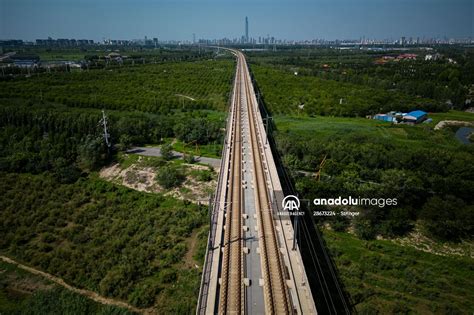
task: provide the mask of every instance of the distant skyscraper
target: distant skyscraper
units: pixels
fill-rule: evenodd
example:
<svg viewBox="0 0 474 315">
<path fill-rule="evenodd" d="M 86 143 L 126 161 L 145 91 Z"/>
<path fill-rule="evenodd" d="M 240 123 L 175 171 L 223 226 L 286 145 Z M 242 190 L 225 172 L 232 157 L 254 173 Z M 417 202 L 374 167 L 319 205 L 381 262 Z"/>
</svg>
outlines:
<svg viewBox="0 0 474 315">
<path fill-rule="evenodd" d="M 245 40 L 247 44 L 249 42 L 249 38 L 248 23 L 248 17 L 245 17 Z"/>
</svg>

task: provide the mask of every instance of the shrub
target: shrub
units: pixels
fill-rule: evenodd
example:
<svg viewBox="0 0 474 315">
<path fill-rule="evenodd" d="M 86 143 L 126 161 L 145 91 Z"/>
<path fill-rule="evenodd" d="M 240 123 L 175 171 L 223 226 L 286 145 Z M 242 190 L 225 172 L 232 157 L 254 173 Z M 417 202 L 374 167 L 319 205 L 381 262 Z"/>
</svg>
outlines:
<svg viewBox="0 0 474 315">
<path fill-rule="evenodd" d="M 474 218 L 472 207 L 467 206 L 461 199 L 449 195 L 443 198 L 436 196 L 429 199 L 424 206 L 420 215 L 420 218 L 427 233 L 431 236 L 438 239 L 445 240 L 457 241 L 464 237 L 469 237 L 472 233 Z"/>
<path fill-rule="evenodd" d="M 184 159 L 185 163 L 191 164 L 195 163 L 195 159 L 193 155 L 191 154 L 184 154 L 183 157 L 183 161 Z"/>
<path fill-rule="evenodd" d="M 165 166 L 160 169 L 156 177 L 158 183 L 163 187 L 168 189 L 171 188 L 179 186 L 183 181 L 184 181 L 185 177 L 182 172 L 182 171 L 175 167 L 169 166 Z"/>
<path fill-rule="evenodd" d="M 213 178 L 213 171 L 211 170 L 203 170 L 198 172 L 196 177 L 198 181 L 207 182 L 211 181 Z"/>
<path fill-rule="evenodd" d="M 161 153 L 162 157 L 166 160 L 171 160 L 173 157 L 172 146 L 169 144 L 163 144 L 161 147 Z"/>
</svg>

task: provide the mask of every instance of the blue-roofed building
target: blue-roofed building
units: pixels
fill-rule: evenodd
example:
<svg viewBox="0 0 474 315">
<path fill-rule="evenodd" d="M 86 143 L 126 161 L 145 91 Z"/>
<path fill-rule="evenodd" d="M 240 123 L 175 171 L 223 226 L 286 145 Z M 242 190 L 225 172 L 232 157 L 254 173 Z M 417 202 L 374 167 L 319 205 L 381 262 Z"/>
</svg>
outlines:
<svg viewBox="0 0 474 315">
<path fill-rule="evenodd" d="M 420 123 L 427 119 L 427 113 L 423 111 L 419 110 L 415 110 L 410 112 L 405 115 L 403 115 L 403 121 L 409 123 L 413 123 L 415 124 Z"/>
<path fill-rule="evenodd" d="M 394 116 L 387 114 L 377 114 L 373 116 L 373 119 L 378 120 L 389 122 L 396 122 L 396 118 Z"/>
</svg>

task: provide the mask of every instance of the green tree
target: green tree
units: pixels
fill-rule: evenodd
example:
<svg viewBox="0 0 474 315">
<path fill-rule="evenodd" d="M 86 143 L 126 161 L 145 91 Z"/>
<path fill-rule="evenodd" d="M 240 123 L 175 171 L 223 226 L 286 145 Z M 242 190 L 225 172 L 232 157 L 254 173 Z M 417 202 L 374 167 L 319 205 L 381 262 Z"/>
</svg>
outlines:
<svg viewBox="0 0 474 315">
<path fill-rule="evenodd" d="M 83 169 L 88 170 L 92 170 L 96 168 L 100 165 L 102 161 L 102 157 L 104 153 L 104 149 L 103 140 L 100 138 L 96 138 L 89 135 L 82 144 L 78 146 L 78 165 Z"/>
<path fill-rule="evenodd" d="M 191 164 L 195 163 L 196 161 L 195 157 L 191 154 L 187 153 L 183 155 L 183 159 L 186 163 Z"/>
<path fill-rule="evenodd" d="M 185 178 L 184 174 L 177 168 L 176 167 L 168 166 L 163 166 L 159 171 L 156 177 L 157 180 L 160 185 L 167 189 L 179 186 L 184 180 Z"/>
<path fill-rule="evenodd" d="M 80 172 L 74 164 L 72 164 L 62 157 L 59 157 L 54 161 L 53 166 L 53 172 L 60 183 L 72 183 L 76 181 L 80 176 Z"/>
<path fill-rule="evenodd" d="M 163 144 L 161 147 L 161 153 L 162 157 L 166 160 L 171 160 L 173 157 L 174 156 L 172 150 L 172 146 L 169 144 Z"/>
<path fill-rule="evenodd" d="M 132 138 L 127 134 L 122 134 L 119 139 L 119 143 L 117 144 L 117 148 L 122 151 L 125 151 L 129 149 L 132 145 Z"/>
<path fill-rule="evenodd" d="M 422 211 L 420 214 L 420 219 L 427 233 L 431 236 L 438 239 L 445 240 L 457 241 L 464 237 L 470 237 L 474 229 L 474 215 L 473 206 L 468 206 L 460 199 L 450 195 L 449 195 L 442 198 L 435 196 L 429 199 L 423 207 Z"/>
</svg>

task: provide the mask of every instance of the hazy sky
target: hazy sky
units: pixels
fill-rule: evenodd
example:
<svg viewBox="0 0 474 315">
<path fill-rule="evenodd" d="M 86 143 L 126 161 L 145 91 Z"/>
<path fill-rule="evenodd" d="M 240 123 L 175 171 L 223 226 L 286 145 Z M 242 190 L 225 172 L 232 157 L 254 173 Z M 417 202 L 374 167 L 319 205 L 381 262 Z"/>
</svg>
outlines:
<svg viewBox="0 0 474 315">
<path fill-rule="evenodd" d="M 130 39 L 143 38 L 146 34 L 149 38 L 157 37 L 161 40 L 192 40 L 192 34 L 196 32 L 196 38 L 233 38 L 242 36 L 244 32 L 244 17 L 249 16 L 249 32 L 251 37 L 271 35 L 283 39 L 311 39 L 315 38 L 336 39 L 355 39 L 365 36 L 369 38 L 398 38 L 402 36 L 473 37 L 474 0 L 289 0 L 285 1 L 273 0 L 234 1 L 228 0 L 174 0 L 0 0 L 0 39 L 19 38 L 29 40 L 50 36 L 54 38 L 82 38 L 98 40 L 105 38 L 120 39 Z"/>
</svg>

